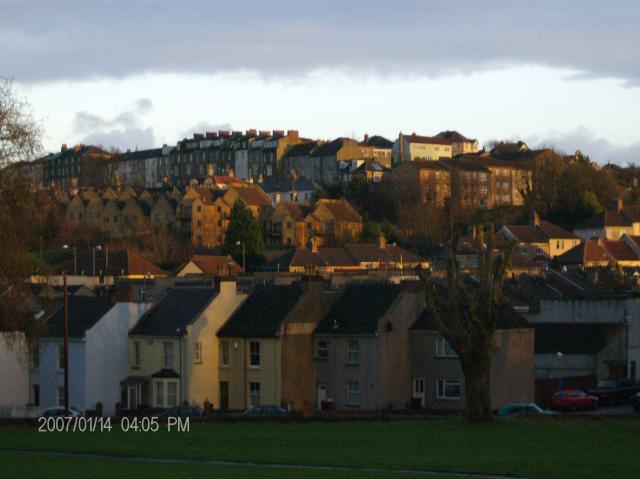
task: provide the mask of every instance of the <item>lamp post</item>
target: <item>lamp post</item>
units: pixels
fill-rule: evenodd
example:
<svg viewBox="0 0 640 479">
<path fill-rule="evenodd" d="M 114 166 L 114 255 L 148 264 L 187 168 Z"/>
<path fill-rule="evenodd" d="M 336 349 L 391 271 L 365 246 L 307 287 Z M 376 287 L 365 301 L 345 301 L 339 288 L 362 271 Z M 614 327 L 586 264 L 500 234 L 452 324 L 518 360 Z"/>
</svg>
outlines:
<svg viewBox="0 0 640 479">
<path fill-rule="evenodd" d="M 63 275 L 63 300 L 64 304 L 63 315 L 64 328 L 63 337 L 64 367 L 64 405 L 65 411 L 69 411 L 69 356 L 68 337 L 69 333 L 68 316 L 68 302 L 67 279 L 66 272 Z"/>
<path fill-rule="evenodd" d="M 242 246 L 242 260 L 243 272 L 246 273 L 245 253 L 245 243 L 238 240 L 236 243 L 237 246 Z"/>
<path fill-rule="evenodd" d="M 77 276 L 77 249 L 74 240 L 74 245 L 72 246 L 74 258 L 74 276 Z M 63 249 L 68 249 L 71 247 L 67 244 L 63 244 Z"/>
<path fill-rule="evenodd" d="M 93 275 L 95 278 L 96 272 L 96 259 L 95 254 L 96 256 L 96 250 L 101 251 L 102 248 L 101 245 L 97 245 L 92 248 L 93 252 Z"/>
</svg>

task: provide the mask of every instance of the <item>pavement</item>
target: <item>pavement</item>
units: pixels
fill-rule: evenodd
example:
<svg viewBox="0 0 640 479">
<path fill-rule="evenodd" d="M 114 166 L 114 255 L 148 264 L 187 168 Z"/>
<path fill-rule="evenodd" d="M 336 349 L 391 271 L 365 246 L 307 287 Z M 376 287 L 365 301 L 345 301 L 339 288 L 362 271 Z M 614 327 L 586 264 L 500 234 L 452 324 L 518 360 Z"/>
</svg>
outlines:
<svg viewBox="0 0 640 479">
<path fill-rule="evenodd" d="M 620 415 L 627 415 L 636 414 L 633 408 L 630 404 L 624 404 L 620 405 L 610 406 L 604 407 L 600 407 L 594 410 L 581 411 L 574 414 L 587 415 L 604 415 L 602 416 L 613 415 L 617 416 Z"/>
</svg>

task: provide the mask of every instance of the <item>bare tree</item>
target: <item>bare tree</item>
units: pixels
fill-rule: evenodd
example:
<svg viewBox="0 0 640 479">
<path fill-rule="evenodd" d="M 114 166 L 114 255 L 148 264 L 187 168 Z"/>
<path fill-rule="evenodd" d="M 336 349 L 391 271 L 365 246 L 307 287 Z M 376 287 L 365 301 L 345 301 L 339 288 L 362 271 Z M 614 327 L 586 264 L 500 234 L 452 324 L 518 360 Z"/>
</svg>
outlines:
<svg viewBox="0 0 640 479">
<path fill-rule="evenodd" d="M 13 162 L 31 159 L 33 155 L 41 149 L 40 139 L 41 131 L 31 114 L 29 105 L 26 100 L 22 100 L 17 97 L 12 81 L 0 76 L 0 169 Z"/>
<path fill-rule="evenodd" d="M 494 245 L 494 234 L 492 226 L 476 227 L 476 246 L 478 257 L 478 265 L 477 278 L 464 277 L 455 258 L 456 239 L 452 238 L 448 243 L 447 281 L 446 286 L 430 280 L 424 274 L 422 279 L 427 305 L 427 311 L 431 313 L 437 330 L 457 353 L 465 376 L 466 415 L 468 420 L 474 422 L 486 422 L 492 420 L 492 414 L 490 390 L 490 374 L 492 361 L 493 339 L 496 330 L 498 315 L 504 302 L 502 292 L 503 282 L 513 247 L 504 255 L 496 253 Z"/>
</svg>

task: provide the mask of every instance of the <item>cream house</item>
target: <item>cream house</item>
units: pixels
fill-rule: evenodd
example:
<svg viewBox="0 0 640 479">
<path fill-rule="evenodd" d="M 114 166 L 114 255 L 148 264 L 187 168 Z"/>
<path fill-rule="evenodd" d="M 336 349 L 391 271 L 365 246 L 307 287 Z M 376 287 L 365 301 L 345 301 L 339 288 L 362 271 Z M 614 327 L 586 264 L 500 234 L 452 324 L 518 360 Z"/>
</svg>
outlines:
<svg viewBox="0 0 640 479">
<path fill-rule="evenodd" d="M 130 375 L 121 382 L 123 408 L 131 410 L 145 407 L 158 408 L 167 408 L 186 402 L 202 406 L 207 401 L 219 408 L 219 389 L 218 366 L 220 359 L 216 332 L 247 295 L 237 293 L 235 279 L 222 278 L 217 288 L 203 287 L 176 287 L 169 290 L 152 309 L 145 314 L 129 333 Z"/>
</svg>

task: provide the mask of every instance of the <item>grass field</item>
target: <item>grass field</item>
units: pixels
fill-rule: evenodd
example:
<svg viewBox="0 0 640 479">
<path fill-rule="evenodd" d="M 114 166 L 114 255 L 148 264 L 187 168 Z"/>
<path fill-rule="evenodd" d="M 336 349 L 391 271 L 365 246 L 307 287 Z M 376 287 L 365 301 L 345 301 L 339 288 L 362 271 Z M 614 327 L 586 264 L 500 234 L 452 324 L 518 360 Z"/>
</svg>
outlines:
<svg viewBox="0 0 640 479">
<path fill-rule="evenodd" d="M 470 425 L 459 419 L 317 423 L 226 423 L 192 424 L 190 432 L 125 433 L 118 430 L 100 433 L 38 433 L 35 427 L 12 427 L 0 429 L 0 470 L 12 473 L 3 477 L 56 476 L 64 472 L 67 477 L 112 477 L 122 471 L 138 477 L 189 477 L 207 475 L 214 477 L 258 477 L 307 478 L 312 477 L 359 478 L 398 477 L 398 473 L 362 470 L 367 468 L 440 471 L 445 478 L 447 472 L 467 472 L 543 478 L 630 478 L 640 469 L 640 420 L 596 419 L 502 420 L 486 425 Z M 143 462 L 138 459 L 147 457 L 244 462 L 271 464 L 327 465 L 356 468 L 352 470 L 308 470 L 252 466 Z M 30 450 L 112 455 L 120 458 L 46 456 Z"/>
</svg>

